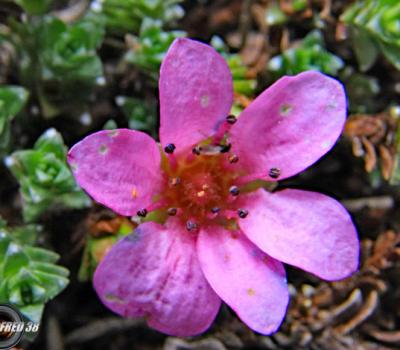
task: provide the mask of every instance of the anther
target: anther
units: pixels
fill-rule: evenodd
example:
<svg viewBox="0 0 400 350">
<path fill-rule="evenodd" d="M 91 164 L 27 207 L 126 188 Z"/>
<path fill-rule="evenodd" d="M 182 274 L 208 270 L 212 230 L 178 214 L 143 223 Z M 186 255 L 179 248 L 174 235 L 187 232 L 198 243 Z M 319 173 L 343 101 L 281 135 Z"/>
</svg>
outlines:
<svg viewBox="0 0 400 350">
<path fill-rule="evenodd" d="M 220 153 L 226 153 L 230 151 L 232 145 L 229 143 L 230 144 L 222 145 L 221 146 Z"/>
<path fill-rule="evenodd" d="M 231 124 L 232 125 L 236 123 L 237 119 L 234 115 L 228 115 L 226 118 L 227 123 Z"/>
<path fill-rule="evenodd" d="M 181 179 L 178 177 L 174 177 L 169 179 L 169 184 L 172 186 L 176 186 L 180 184 L 181 183 Z"/>
<path fill-rule="evenodd" d="M 168 208 L 167 213 L 169 216 L 175 216 L 177 213 L 177 208 Z"/>
<path fill-rule="evenodd" d="M 191 222 L 190 220 L 186 222 L 186 226 L 187 230 L 191 232 L 197 230 L 198 227 L 196 223 L 192 221 Z"/>
<path fill-rule="evenodd" d="M 139 217 L 146 217 L 148 212 L 146 209 L 142 209 L 138 211 L 137 214 Z"/>
<path fill-rule="evenodd" d="M 238 211 L 237 212 L 239 217 L 243 219 L 244 218 L 246 218 L 248 214 L 248 210 L 242 209 L 238 209 Z"/>
<path fill-rule="evenodd" d="M 231 186 L 229 189 L 230 194 L 234 196 L 238 196 L 240 192 L 238 187 L 236 186 Z"/>
<path fill-rule="evenodd" d="M 164 149 L 164 151 L 168 154 L 172 154 L 176 148 L 174 144 L 170 143 L 171 144 L 167 144 L 167 145 Z"/>
<path fill-rule="evenodd" d="M 281 172 L 279 168 L 271 168 L 269 171 L 269 176 L 274 179 L 276 179 L 280 176 Z"/>
<path fill-rule="evenodd" d="M 230 155 L 228 159 L 231 164 L 237 163 L 239 161 L 239 157 L 237 155 L 233 154 L 231 155 Z"/>
<path fill-rule="evenodd" d="M 216 213 L 220 212 L 220 208 L 218 207 L 213 207 L 211 210 L 211 212 L 214 214 L 218 214 Z"/>
<path fill-rule="evenodd" d="M 197 146 L 192 149 L 192 153 L 196 155 L 200 155 L 201 153 L 201 147 Z"/>
</svg>

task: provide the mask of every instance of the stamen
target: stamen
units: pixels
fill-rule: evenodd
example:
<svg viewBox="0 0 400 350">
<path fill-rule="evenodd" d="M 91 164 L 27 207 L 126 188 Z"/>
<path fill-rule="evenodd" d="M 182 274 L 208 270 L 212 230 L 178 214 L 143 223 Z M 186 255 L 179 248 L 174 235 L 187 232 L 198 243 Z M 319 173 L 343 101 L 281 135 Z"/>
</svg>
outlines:
<svg viewBox="0 0 400 350">
<path fill-rule="evenodd" d="M 281 172 L 279 168 L 271 168 L 269 171 L 269 176 L 274 179 L 276 179 L 280 176 Z"/>
<path fill-rule="evenodd" d="M 221 153 L 221 149 L 222 149 L 226 146 L 222 145 L 204 145 L 202 146 L 196 146 L 196 147 L 192 149 L 192 153 L 196 155 L 216 155 L 220 153 Z"/>
<path fill-rule="evenodd" d="M 220 208 L 218 207 L 213 207 L 211 210 L 212 213 L 215 214 L 219 213 L 220 212 Z"/>
<path fill-rule="evenodd" d="M 175 216 L 177 213 L 177 208 L 168 208 L 167 213 L 169 216 Z"/>
<path fill-rule="evenodd" d="M 239 161 L 239 157 L 237 155 L 233 154 L 229 156 L 228 159 L 231 164 L 237 163 Z"/>
<path fill-rule="evenodd" d="M 175 178 L 170 178 L 169 180 L 169 184 L 172 186 L 176 186 L 180 184 L 181 183 L 181 179 L 178 177 L 173 177 Z"/>
<path fill-rule="evenodd" d="M 192 149 L 192 153 L 196 155 L 200 155 L 201 153 L 201 147 L 199 146 L 197 146 Z"/>
<path fill-rule="evenodd" d="M 229 143 L 230 144 L 222 145 L 221 146 L 220 153 L 228 153 L 230 150 L 232 145 Z"/>
<path fill-rule="evenodd" d="M 174 144 L 170 143 L 172 144 L 168 144 L 164 149 L 164 151 L 168 154 L 172 154 L 176 148 Z"/>
<path fill-rule="evenodd" d="M 201 197 L 200 198 L 205 196 L 205 194 L 206 194 L 204 190 L 197 192 L 197 197 Z"/>
<path fill-rule="evenodd" d="M 248 213 L 248 210 L 242 209 L 238 209 L 238 211 L 237 212 L 239 217 L 243 219 L 247 217 Z"/>
<path fill-rule="evenodd" d="M 149 212 L 145 209 L 142 209 L 138 211 L 137 214 L 139 217 L 146 217 L 148 213 Z"/>
<path fill-rule="evenodd" d="M 186 227 L 189 232 L 191 232 L 197 230 L 198 226 L 196 223 L 190 220 L 186 222 Z"/>
<path fill-rule="evenodd" d="M 230 194 L 234 196 L 238 196 L 240 192 L 238 187 L 236 186 L 231 186 L 229 189 Z"/>
<path fill-rule="evenodd" d="M 226 119 L 227 123 L 232 125 L 236 123 L 237 119 L 236 116 L 232 115 L 228 115 Z"/>
<path fill-rule="evenodd" d="M 231 127 L 236 121 L 236 117 L 232 115 L 230 115 L 225 118 L 226 122 L 224 123 L 223 121 L 218 127 L 218 129 L 215 134 L 213 138 L 213 143 L 216 144 L 220 143 L 226 133 L 229 132 L 229 131 Z"/>
</svg>

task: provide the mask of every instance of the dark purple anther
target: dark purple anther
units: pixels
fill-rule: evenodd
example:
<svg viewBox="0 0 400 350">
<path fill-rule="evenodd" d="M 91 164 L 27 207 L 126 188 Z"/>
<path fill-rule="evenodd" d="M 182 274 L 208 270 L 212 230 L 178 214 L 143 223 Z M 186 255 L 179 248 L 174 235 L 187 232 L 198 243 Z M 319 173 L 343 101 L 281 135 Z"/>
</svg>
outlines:
<svg viewBox="0 0 400 350">
<path fill-rule="evenodd" d="M 172 144 L 168 144 L 164 149 L 164 151 L 168 154 L 172 154 L 176 148 L 174 144 L 170 143 Z"/>
<path fill-rule="evenodd" d="M 242 219 L 247 217 L 248 213 L 248 211 L 244 209 L 238 209 L 238 211 L 237 212 L 239 217 L 242 218 Z"/>
<path fill-rule="evenodd" d="M 221 146 L 220 153 L 225 153 L 229 152 L 231 148 L 231 144 L 229 143 L 230 144 L 222 145 Z"/>
<path fill-rule="evenodd" d="M 167 210 L 167 214 L 170 216 L 175 216 L 177 213 L 177 209 L 175 208 L 170 208 Z"/>
<path fill-rule="evenodd" d="M 229 115 L 229 117 L 228 115 L 226 119 L 227 123 L 228 123 L 232 125 L 236 123 L 237 119 L 234 115 Z"/>
<path fill-rule="evenodd" d="M 146 217 L 148 212 L 146 209 L 142 209 L 138 211 L 137 214 L 139 217 Z"/>
<path fill-rule="evenodd" d="M 276 179 L 280 176 L 281 172 L 279 168 L 271 168 L 269 171 L 269 176 L 274 179 Z"/>
<path fill-rule="evenodd" d="M 186 226 L 187 230 L 191 232 L 197 230 L 198 226 L 195 222 L 189 220 L 189 221 L 186 222 Z"/>
<path fill-rule="evenodd" d="M 236 186 L 231 186 L 229 189 L 230 194 L 234 196 L 238 196 L 240 192 L 238 187 Z"/>
</svg>

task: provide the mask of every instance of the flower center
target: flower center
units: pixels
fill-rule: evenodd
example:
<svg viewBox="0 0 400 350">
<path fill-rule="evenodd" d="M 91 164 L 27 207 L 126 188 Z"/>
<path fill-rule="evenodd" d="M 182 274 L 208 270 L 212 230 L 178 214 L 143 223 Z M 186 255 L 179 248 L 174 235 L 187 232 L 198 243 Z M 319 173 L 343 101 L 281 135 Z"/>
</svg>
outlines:
<svg viewBox="0 0 400 350">
<path fill-rule="evenodd" d="M 202 154 L 192 155 L 175 159 L 176 163 L 165 170 L 166 183 L 165 190 L 163 197 L 168 207 L 177 209 L 176 214 L 185 222 L 191 221 L 197 225 L 202 225 L 213 222 L 217 215 L 227 210 L 232 209 L 233 200 L 232 195 L 229 191 L 238 175 L 238 173 L 227 168 L 229 164 L 228 157 L 224 154 L 218 153 L 216 154 Z"/>
<path fill-rule="evenodd" d="M 212 225 L 221 225 L 228 229 L 237 229 L 237 219 L 245 219 L 250 212 L 239 205 L 245 203 L 238 194 L 242 191 L 249 192 L 265 186 L 265 181 L 250 177 L 241 167 L 239 157 L 231 152 L 231 145 L 226 137 L 231 125 L 236 122 L 236 117 L 230 115 L 213 136 L 198 145 L 191 150 L 182 150 L 175 156 L 175 144 L 167 144 L 164 148 L 162 167 L 164 178 L 164 185 L 160 194 L 155 197 L 152 205 L 137 212 L 137 216 L 146 217 L 150 211 L 155 213 L 149 220 L 164 221 L 168 216 L 177 216 L 186 227 L 188 231 L 197 231 L 201 227 Z"/>
</svg>

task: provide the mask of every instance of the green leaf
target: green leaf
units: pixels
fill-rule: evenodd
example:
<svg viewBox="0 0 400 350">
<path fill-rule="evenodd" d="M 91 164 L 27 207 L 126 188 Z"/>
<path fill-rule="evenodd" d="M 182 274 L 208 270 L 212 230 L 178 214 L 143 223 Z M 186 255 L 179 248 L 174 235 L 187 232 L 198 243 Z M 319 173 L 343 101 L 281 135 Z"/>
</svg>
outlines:
<svg viewBox="0 0 400 350">
<path fill-rule="evenodd" d="M 24 88 L 16 86 L 1 86 L 0 89 L 0 154 L 6 150 L 10 140 L 10 123 L 13 118 L 21 111 L 23 107 L 26 103 L 28 98 L 28 92 Z"/>
<path fill-rule="evenodd" d="M 66 109 L 70 109 L 72 103 L 76 106 L 82 106 L 88 102 L 92 90 L 103 77 L 103 66 L 97 51 L 101 44 L 105 33 L 105 21 L 103 16 L 88 11 L 82 18 L 72 23 L 65 23 L 58 18 L 50 15 L 35 17 L 23 22 L 19 22 L 11 18 L 9 22 L 11 33 L 8 40 L 14 47 L 16 54 L 19 77 L 23 85 L 31 89 L 40 102 L 41 112 L 44 117 L 49 118 L 56 116 Z"/>
<path fill-rule="evenodd" d="M 265 15 L 265 21 L 268 26 L 281 25 L 287 22 L 288 18 L 285 13 L 281 10 L 280 6 L 275 2 L 273 2 L 267 7 Z"/>
<path fill-rule="evenodd" d="M 145 101 L 141 99 L 137 98 L 130 97 L 124 96 L 116 96 L 116 103 L 121 109 L 123 113 L 127 119 L 129 124 L 129 128 L 149 132 L 154 136 L 158 135 L 156 127 L 157 123 L 157 106 L 149 101 Z"/>
<path fill-rule="evenodd" d="M 249 76 L 248 71 L 249 71 L 248 67 L 244 64 L 240 55 L 236 54 L 230 53 L 227 46 L 221 38 L 217 36 L 213 36 L 211 39 L 211 45 L 224 57 L 227 62 L 232 74 L 234 88 L 234 92 L 238 94 L 242 94 L 248 96 L 254 96 L 257 86 L 257 82 L 255 78 Z"/>
<path fill-rule="evenodd" d="M 272 74 L 275 80 L 284 75 L 294 75 L 307 70 L 316 70 L 331 75 L 336 76 L 339 70 L 343 68 L 344 64 L 341 58 L 327 51 L 325 48 L 324 42 L 322 34 L 319 30 L 313 30 L 301 41 L 294 46 L 285 51 L 280 55 L 273 57 L 268 64 L 268 69 Z"/>
<path fill-rule="evenodd" d="M 105 0 L 98 4 L 100 14 L 101 13 L 106 17 L 107 28 L 109 32 L 125 36 L 126 32 L 136 34 L 139 32 L 144 20 L 159 20 L 163 25 L 172 23 L 182 17 L 184 13 L 183 8 L 179 5 L 183 0 L 109 0 Z"/>
<path fill-rule="evenodd" d="M 361 71 L 366 71 L 373 66 L 378 56 L 379 52 L 379 48 L 377 44 L 374 40 L 364 29 L 360 28 L 353 28 L 352 34 L 353 44 L 354 49 Z"/>
<path fill-rule="evenodd" d="M 0 303 L 10 303 L 15 304 L 22 313 L 29 319 L 39 323 L 44 308 L 44 304 L 60 293 L 68 285 L 68 270 L 61 266 L 55 264 L 58 259 L 58 254 L 40 247 L 35 247 L 33 242 L 26 243 L 25 239 L 20 238 L 26 236 L 31 237 L 32 233 L 32 226 L 24 226 L 14 229 L 10 229 L 4 226 L 0 230 Z M 22 233 L 26 230 L 26 234 Z"/>
<path fill-rule="evenodd" d="M 147 18 L 143 20 L 139 35 L 140 36 L 131 36 L 130 39 L 132 47 L 125 56 L 126 61 L 149 73 L 154 79 L 157 79 L 161 63 L 167 51 L 172 43 L 176 38 L 185 36 L 187 34 L 182 31 L 163 31 L 162 26 L 162 22 L 158 20 L 154 20 Z"/>
<path fill-rule="evenodd" d="M 64 208 L 78 209 L 90 206 L 91 202 L 84 192 L 78 187 L 66 162 L 66 156 L 67 150 L 63 142 L 61 135 L 54 129 L 48 129 L 36 142 L 33 149 L 14 152 L 11 156 L 7 158 L 6 163 L 20 184 L 20 191 L 23 201 L 23 209 L 24 219 L 28 222 L 37 220 L 43 212 Z"/>
<path fill-rule="evenodd" d="M 356 72 L 350 67 L 346 67 L 340 74 L 340 80 L 344 83 L 349 102 L 349 111 L 352 113 L 372 113 L 377 112 L 374 97 L 376 97 L 380 91 L 380 86 L 377 78 Z"/>
<path fill-rule="evenodd" d="M 15 2 L 23 8 L 25 12 L 26 12 L 32 15 L 37 15 L 45 13 L 49 8 L 53 0 L 15 0 Z"/>
<path fill-rule="evenodd" d="M 375 50 L 380 49 L 387 59 L 398 69 L 400 69 L 400 2 L 396 0 L 367 0 L 365 1 L 359 1 L 350 6 L 341 16 L 341 20 L 354 28 L 352 32 L 354 49 L 361 69 L 365 70 L 372 66 L 372 62 L 377 53 L 372 50 L 372 43 L 375 43 Z M 368 51 L 362 52 L 363 47 Z M 372 53 L 372 57 L 367 56 Z"/>
</svg>

